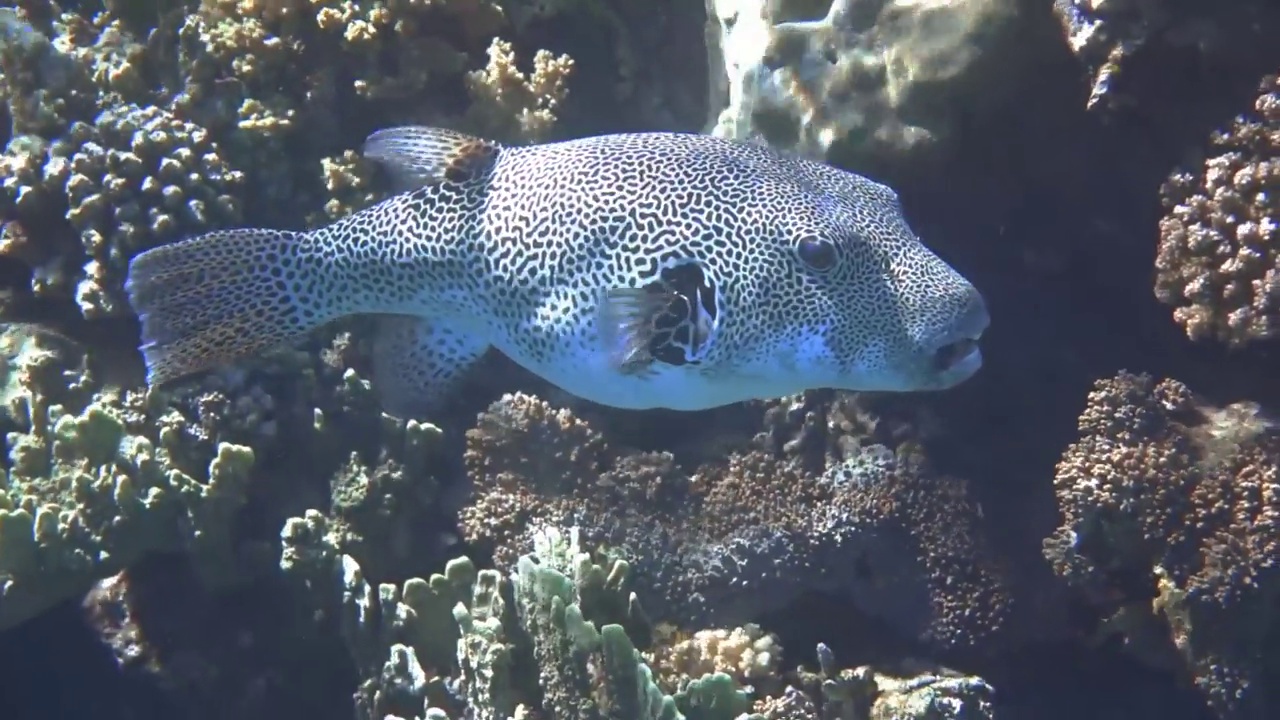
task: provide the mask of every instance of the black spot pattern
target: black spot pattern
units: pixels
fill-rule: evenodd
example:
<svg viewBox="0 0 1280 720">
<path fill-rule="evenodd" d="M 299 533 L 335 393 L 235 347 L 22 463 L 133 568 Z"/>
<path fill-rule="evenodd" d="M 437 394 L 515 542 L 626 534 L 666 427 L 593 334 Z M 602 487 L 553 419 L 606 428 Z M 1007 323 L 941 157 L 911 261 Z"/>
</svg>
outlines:
<svg viewBox="0 0 1280 720">
<path fill-rule="evenodd" d="M 656 294 L 663 302 L 663 308 L 653 319 L 653 335 L 648 344 L 648 354 L 657 361 L 675 366 L 699 363 L 711 337 L 718 314 L 718 304 L 715 287 L 697 262 L 680 262 L 659 272 L 659 279 L 647 285 L 646 289 Z"/>
<path fill-rule="evenodd" d="M 398 313 L 458 322 L 480 332 L 522 364 L 543 373 L 602 353 L 598 321 L 602 294 L 609 289 L 665 286 L 675 298 L 662 316 L 650 354 L 665 365 L 705 376 L 736 372 L 773 377 L 796 391 L 819 384 L 860 389 L 915 389 L 937 383 L 932 355 L 946 338 L 981 329 L 982 299 L 970 284 L 919 242 L 904 220 L 894 191 L 869 179 L 750 144 L 735 143 L 701 134 L 615 134 L 516 149 L 478 143 L 474 157 L 493 161 L 454 164 L 426 184 L 310 234 L 244 230 L 190 241 L 199 252 L 151 251 L 134 260 L 130 289 L 158 377 L 176 375 L 296 335 L 330 319 L 353 313 Z M 816 239 L 831 245 L 830 266 L 818 271 L 801 257 L 797 244 Z M 820 379 L 804 362 L 822 363 Z M 193 332 L 204 339 L 194 343 L 182 340 Z"/>
</svg>

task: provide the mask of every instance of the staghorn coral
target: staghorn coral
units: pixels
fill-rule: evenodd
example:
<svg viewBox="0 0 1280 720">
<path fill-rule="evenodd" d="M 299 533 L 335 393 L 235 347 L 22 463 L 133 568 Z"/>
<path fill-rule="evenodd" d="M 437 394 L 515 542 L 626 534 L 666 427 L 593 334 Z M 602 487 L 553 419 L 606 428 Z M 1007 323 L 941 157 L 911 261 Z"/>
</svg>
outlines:
<svg viewBox="0 0 1280 720">
<path fill-rule="evenodd" d="M 82 368 L 36 333 L 17 340 L 18 354 L 11 360 L 7 410 L 11 421 L 25 429 L 8 434 L 8 467 L 0 495 L 0 627 L 9 627 L 78 592 L 84 592 L 96 580 L 113 574 L 156 549 L 191 551 L 199 569 L 215 580 L 235 576 L 231 564 L 231 521 L 243 501 L 255 455 L 249 448 L 222 442 L 196 471 L 175 459 L 188 455 L 154 425 L 138 428 L 128 421 L 136 416 L 128 406 L 138 398 L 108 392 L 88 393 L 92 384 Z M 57 404 L 54 398 L 84 401 L 70 405 Z"/>
<path fill-rule="evenodd" d="M 1166 213 L 1160 222 L 1160 238 L 1156 261 L 1155 295 L 1163 302 L 1174 307 L 1174 318 L 1193 340 L 1214 339 L 1236 346 L 1275 336 L 1280 329 L 1280 74 L 1264 78 L 1251 111 L 1236 118 L 1226 130 L 1213 134 L 1207 159 L 1197 171 L 1176 171 L 1161 188 L 1161 197 Z"/>
<path fill-rule="evenodd" d="M 998 568 L 990 559 L 975 523 L 977 511 L 962 482 L 933 476 L 913 452 L 903 448 L 890 462 L 867 462 L 858 454 L 820 474 L 804 470 L 802 463 L 759 450 L 733 454 L 725 463 L 704 466 L 690 476 L 667 453 L 618 453 L 585 421 L 535 398 L 517 393 L 494 403 L 467 435 L 466 466 L 474 487 L 472 502 L 460 514 L 464 537 L 493 548 L 498 566 L 508 568 L 527 546 L 536 522 L 579 525 L 589 542 L 614 549 L 630 560 L 640 600 L 657 618 L 686 627 L 731 626 L 785 605 L 805 590 L 829 590 L 849 595 L 859 610 L 883 618 L 904 635 L 947 646 L 965 646 L 988 638 L 1003 626 L 1011 603 Z"/>
<path fill-rule="evenodd" d="M 1244 404 L 1217 409 L 1202 405 L 1182 383 L 1123 373 L 1096 384 L 1079 419 L 1080 440 L 1066 449 L 1056 471 L 1055 488 L 1063 525 L 1045 543 L 1045 553 L 1056 571 L 1105 611 L 1143 613 L 1140 604 L 1156 596 L 1144 613 L 1166 623 L 1165 642 L 1181 652 L 1188 670 L 1220 718 L 1259 718 L 1269 670 L 1261 661 L 1269 632 L 1275 632 L 1274 606 L 1280 587 L 1280 430 L 1260 415 L 1256 406 Z M 1122 630 L 1143 627 L 1135 618 L 1119 617 L 1111 627 Z M 1156 642 L 1150 632 L 1131 635 L 1131 641 Z M 1139 650 L 1147 656 L 1159 656 L 1160 647 Z"/>
</svg>

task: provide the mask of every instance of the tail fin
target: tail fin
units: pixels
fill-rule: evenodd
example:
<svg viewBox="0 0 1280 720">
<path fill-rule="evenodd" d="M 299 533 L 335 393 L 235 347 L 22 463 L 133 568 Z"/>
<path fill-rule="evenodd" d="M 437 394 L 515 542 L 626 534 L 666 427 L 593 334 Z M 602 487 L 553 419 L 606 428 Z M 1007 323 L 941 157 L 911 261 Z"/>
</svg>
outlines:
<svg viewBox="0 0 1280 720">
<path fill-rule="evenodd" d="M 227 362 L 242 359 L 300 337 L 330 318 L 315 303 L 319 289 L 308 266 L 318 260 L 298 251 L 305 240 L 304 233 L 253 229 L 214 232 L 141 253 L 132 259 L 125 287 L 132 307 L 142 323 L 141 344 L 149 384 L 156 385 Z"/>
</svg>

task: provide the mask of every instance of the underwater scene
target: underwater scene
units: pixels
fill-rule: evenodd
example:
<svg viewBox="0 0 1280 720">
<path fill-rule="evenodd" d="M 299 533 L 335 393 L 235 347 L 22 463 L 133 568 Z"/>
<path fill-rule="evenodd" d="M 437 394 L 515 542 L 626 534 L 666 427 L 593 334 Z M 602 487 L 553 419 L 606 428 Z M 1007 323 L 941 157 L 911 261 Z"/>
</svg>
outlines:
<svg viewBox="0 0 1280 720">
<path fill-rule="evenodd" d="M 1275 720 L 1280 717 L 1280 2 L 1255 0 L 0 0 L 0 423 L 7 443 L 0 483 L 0 720 Z"/>
</svg>

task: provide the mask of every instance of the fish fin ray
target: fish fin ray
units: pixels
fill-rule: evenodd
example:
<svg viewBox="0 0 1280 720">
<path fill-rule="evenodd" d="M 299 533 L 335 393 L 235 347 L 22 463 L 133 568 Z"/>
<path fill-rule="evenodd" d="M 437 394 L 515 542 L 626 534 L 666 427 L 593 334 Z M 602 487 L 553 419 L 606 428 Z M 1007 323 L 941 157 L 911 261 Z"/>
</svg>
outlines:
<svg viewBox="0 0 1280 720">
<path fill-rule="evenodd" d="M 425 415 L 437 410 L 468 370 L 482 357 L 489 347 L 488 341 L 441 321 L 413 316 L 386 315 L 376 318 L 376 330 L 373 343 L 373 386 L 385 413 L 404 419 L 422 419 Z"/>
<path fill-rule="evenodd" d="M 398 191 L 406 191 L 440 182 L 463 183 L 479 179 L 491 170 L 503 145 L 499 143 L 449 129 L 420 126 L 401 126 L 376 131 L 366 139 L 363 149 L 364 156 L 377 162 L 384 167 L 395 180 Z"/>
<path fill-rule="evenodd" d="M 649 288 L 611 288 L 605 292 L 601 308 L 602 337 L 609 352 L 612 364 L 625 373 L 632 374 L 641 372 L 655 361 L 649 349 L 654 336 L 653 319 L 666 304 L 665 297 Z"/>
<path fill-rule="evenodd" d="M 720 302 L 715 284 L 698 263 L 685 260 L 661 269 L 658 278 L 640 288 L 614 288 L 607 291 L 601 305 L 602 336 L 616 368 L 628 373 L 638 372 L 656 362 L 673 366 L 696 364 L 704 359 L 717 332 Z"/>
<path fill-rule="evenodd" d="M 158 385 L 226 363 L 232 362 L 296 340 L 323 322 L 321 307 L 301 305 L 296 290 L 314 283 L 307 272 L 307 259 L 296 252 L 296 240 L 302 233 L 257 229 L 217 231 L 149 250 L 131 259 L 125 287 L 129 302 L 141 324 L 140 349 L 144 358 L 149 385 Z"/>
</svg>

